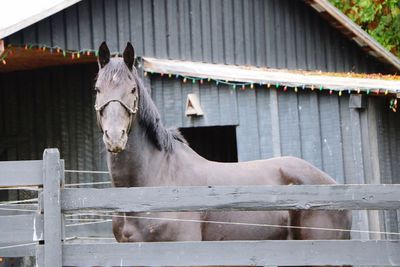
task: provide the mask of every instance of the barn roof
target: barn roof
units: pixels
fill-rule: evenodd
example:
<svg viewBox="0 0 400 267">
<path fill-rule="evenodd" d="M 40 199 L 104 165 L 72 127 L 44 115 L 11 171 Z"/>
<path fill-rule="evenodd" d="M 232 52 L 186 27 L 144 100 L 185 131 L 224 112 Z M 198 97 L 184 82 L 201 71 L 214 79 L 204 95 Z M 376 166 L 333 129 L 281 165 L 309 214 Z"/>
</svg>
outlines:
<svg viewBox="0 0 400 267">
<path fill-rule="evenodd" d="M 17 0 L 7 1 L 7 4 L 2 4 L 6 8 L 0 17 L 0 39 L 4 38 L 39 21 L 40 21 L 81 1 L 82 0 L 37 0 L 33 1 Z M 21 8 L 22 5 L 25 8 Z"/>
<path fill-rule="evenodd" d="M 380 44 L 367 33 L 363 30 L 340 11 L 326 0 L 303 0 L 329 21 L 332 25 L 338 29 L 349 38 L 355 41 L 361 48 L 374 57 L 385 63 L 392 65 L 398 70 L 400 70 L 400 59 L 398 58 Z M 21 12 L 21 5 L 23 0 L 15 0 L 8 3 L 8 13 L 13 14 L 12 19 L 6 20 L 4 18 L 0 20 L 0 39 L 4 38 L 12 34 L 60 11 L 83 0 L 43 0 L 35 1 L 35 8 L 27 8 L 28 12 Z"/>
</svg>

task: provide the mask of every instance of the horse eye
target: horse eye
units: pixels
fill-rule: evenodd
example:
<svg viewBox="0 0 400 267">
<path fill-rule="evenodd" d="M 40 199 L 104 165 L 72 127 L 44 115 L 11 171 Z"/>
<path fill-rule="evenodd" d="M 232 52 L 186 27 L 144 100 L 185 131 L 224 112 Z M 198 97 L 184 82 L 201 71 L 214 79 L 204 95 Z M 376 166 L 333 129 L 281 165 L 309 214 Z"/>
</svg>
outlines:
<svg viewBox="0 0 400 267">
<path fill-rule="evenodd" d="M 99 87 L 95 87 L 94 90 L 95 93 L 100 93 L 100 91 Z"/>
<path fill-rule="evenodd" d="M 132 89 L 131 92 L 131 93 L 135 93 L 136 89 L 136 87 Z"/>
</svg>

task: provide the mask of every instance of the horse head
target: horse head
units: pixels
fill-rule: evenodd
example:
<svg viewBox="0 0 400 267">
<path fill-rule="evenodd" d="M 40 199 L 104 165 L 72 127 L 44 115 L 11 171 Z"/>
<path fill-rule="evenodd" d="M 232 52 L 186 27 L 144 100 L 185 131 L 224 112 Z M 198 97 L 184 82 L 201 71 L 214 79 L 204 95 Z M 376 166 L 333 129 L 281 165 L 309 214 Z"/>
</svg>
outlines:
<svg viewBox="0 0 400 267">
<path fill-rule="evenodd" d="M 134 65 L 135 55 L 133 46 L 128 42 L 121 59 L 120 57 L 111 58 L 109 49 L 106 43 L 104 42 L 100 45 L 98 58 L 99 70 L 95 88 L 96 95 L 95 108 L 97 116 L 97 120 L 99 127 L 103 134 L 103 140 L 108 151 L 114 153 L 122 152 L 125 149 L 132 124 L 137 115 L 139 93 L 137 81 L 137 73 Z"/>
</svg>

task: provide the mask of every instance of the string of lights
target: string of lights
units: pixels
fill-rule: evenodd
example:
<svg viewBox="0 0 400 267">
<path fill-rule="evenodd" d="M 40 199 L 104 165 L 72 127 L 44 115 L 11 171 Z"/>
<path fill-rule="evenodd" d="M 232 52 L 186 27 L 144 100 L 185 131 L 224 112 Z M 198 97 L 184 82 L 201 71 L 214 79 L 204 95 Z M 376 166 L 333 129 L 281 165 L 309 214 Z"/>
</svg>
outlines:
<svg viewBox="0 0 400 267">
<path fill-rule="evenodd" d="M 187 76 L 171 73 L 161 73 L 144 71 L 144 76 L 151 76 L 158 75 L 161 77 L 166 77 L 170 78 L 181 79 L 183 83 L 189 83 L 202 85 L 205 83 L 213 83 L 217 86 L 222 85 L 228 86 L 233 90 L 239 89 L 243 90 L 259 88 L 263 88 L 272 89 L 270 88 L 282 89 L 283 92 L 292 91 L 296 93 L 307 90 L 319 92 L 324 91 L 328 91 L 330 96 L 331 95 L 337 94 L 339 97 L 346 93 L 349 94 L 355 93 L 359 94 L 364 93 L 367 95 L 388 95 L 392 93 L 387 90 L 379 89 L 369 89 L 361 91 L 360 89 L 335 90 L 323 87 L 322 85 L 315 85 L 303 84 L 296 86 L 290 86 L 279 83 L 264 83 L 242 82 L 216 79 L 208 77 L 201 77 Z M 13 45 L 9 44 L 6 50 L 0 58 L 0 62 L 5 65 L 7 64 L 7 60 L 13 55 L 13 47 L 22 48 L 26 50 L 36 50 L 44 52 L 56 53 L 73 60 L 75 59 L 79 59 L 83 56 L 91 56 L 98 57 L 98 51 L 93 49 L 88 49 L 74 50 L 66 49 L 56 46 L 52 47 L 42 44 L 29 44 Z M 396 94 L 390 101 L 389 106 L 390 110 L 396 113 L 398 105 L 397 96 Z M 117 52 L 113 52 L 112 56 L 120 54 Z"/>
<path fill-rule="evenodd" d="M 249 89 L 253 89 L 256 87 L 276 88 L 277 89 L 281 88 L 285 92 L 289 91 L 289 86 L 278 83 L 273 84 L 269 83 L 236 82 L 225 80 L 196 77 L 168 73 L 170 74 L 150 72 L 145 71 L 144 74 L 145 77 L 152 75 L 160 75 L 160 77 L 164 77 L 182 79 L 183 83 L 187 83 L 188 82 L 194 84 L 198 83 L 203 85 L 205 81 L 215 83 L 215 85 L 227 85 L 231 87 L 231 89 L 235 89 L 239 88 L 243 90 Z M 355 92 L 358 94 L 362 93 L 360 89 L 352 90 L 354 89 L 340 90 L 336 90 L 325 88 L 321 85 L 318 86 L 314 85 L 304 85 L 295 86 L 291 87 L 294 92 L 297 93 L 301 90 L 304 91 L 308 88 L 312 91 L 318 91 L 329 90 L 329 94 L 332 95 L 337 92 L 339 96 L 342 96 L 345 91 L 349 94 Z M 389 95 L 389 90 L 376 89 L 372 91 L 369 89 L 365 91 L 365 94 L 369 95 L 373 93 L 377 95 L 381 94 L 385 95 Z"/>
<path fill-rule="evenodd" d="M 98 51 L 96 50 L 90 49 L 72 50 L 68 49 L 64 49 L 58 46 L 54 46 L 52 47 L 47 45 L 41 44 L 22 44 L 18 45 L 8 44 L 7 49 L 0 58 L 0 62 L 5 65 L 7 64 L 7 59 L 14 54 L 12 48 L 23 48 L 26 50 L 36 50 L 44 52 L 50 52 L 51 54 L 55 53 L 63 55 L 65 57 L 69 57 L 72 59 L 78 59 L 82 56 L 86 55 L 87 56 L 93 56 L 97 57 L 98 55 Z M 119 53 L 115 53 L 113 54 L 117 54 Z"/>
</svg>

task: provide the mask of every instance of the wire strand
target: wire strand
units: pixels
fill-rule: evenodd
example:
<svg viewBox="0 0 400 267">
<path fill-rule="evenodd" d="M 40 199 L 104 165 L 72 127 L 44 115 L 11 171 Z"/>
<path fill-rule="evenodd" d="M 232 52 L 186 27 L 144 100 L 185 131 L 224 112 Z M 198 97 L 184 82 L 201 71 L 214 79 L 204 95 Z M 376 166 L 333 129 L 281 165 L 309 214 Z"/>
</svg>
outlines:
<svg viewBox="0 0 400 267">
<path fill-rule="evenodd" d="M 38 200 L 38 198 L 31 198 L 33 199 L 20 200 L 10 201 L 6 201 L 0 202 L 0 206 L 2 206 L 12 204 L 26 203 L 31 202 L 37 202 Z"/>
<path fill-rule="evenodd" d="M 38 212 L 38 210 L 34 210 L 22 209 L 8 208 L 0 207 L 0 210 L 14 211 L 29 212 L 34 212 L 34 213 Z"/>
<path fill-rule="evenodd" d="M 63 186 L 68 187 L 78 186 L 87 185 L 96 185 L 107 184 L 111 184 L 111 181 L 107 181 L 105 182 L 94 182 L 82 183 L 78 183 L 66 184 Z"/>
<path fill-rule="evenodd" d="M 277 228 L 296 229 L 314 230 L 329 231 L 343 232 L 362 233 L 377 234 L 396 235 L 400 235 L 400 233 L 394 232 L 371 231 L 367 230 L 357 230 L 333 228 L 316 227 L 298 226 L 281 225 L 271 224 L 246 223 L 238 222 L 213 221 L 190 219 L 164 218 L 160 217 L 135 216 L 129 215 L 104 214 L 98 213 L 82 213 L 73 215 L 83 215 L 87 216 L 91 215 L 95 216 L 112 217 L 128 218 L 139 219 L 155 220 L 166 221 L 180 222 L 203 223 L 217 224 L 246 226 L 265 227 Z M 89 222 L 85 224 L 90 224 Z"/>
<path fill-rule="evenodd" d="M 69 242 L 67 241 L 80 240 L 111 240 L 114 241 L 110 243 L 118 243 L 115 238 L 116 237 L 99 237 L 83 236 L 70 236 L 72 237 L 67 237 L 63 240 Z"/>
<path fill-rule="evenodd" d="M 0 249 L 6 249 L 18 247 L 32 245 L 38 244 L 37 242 L 33 242 L 31 243 L 27 243 L 15 245 L 6 246 L 0 247 Z"/>
<path fill-rule="evenodd" d="M 109 174 L 109 172 L 107 171 L 100 171 L 84 170 L 64 170 L 65 173 L 82 173 L 97 174 Z"/>
<path fill-rule="evenodd" d="M 102 223 L 109 222 L 113 221 L 110 219 L 106 219 L 108 220 L 101 220 L 93 222 L 86 222 L 73 224 L 65 225 L 65 227 L 70 227 L 75 226 L 86 225 L 97 224 Z"/>
<path fill-rule="evenodd" d="M 35 191 L 41 191 L 42 189 L 36 186 L 32 186 L 34 187 L 0 187 L 0 190 L 20 190 Z"/>
<path fill-rule="evenodd" d="M 92 222 L 99 221 L 103 221 L 103 219 L 97 218 L 67 218 L 64 220 L 69 221 L 81 221 L 79 222 L 86 221 Z"/>
</svg>

